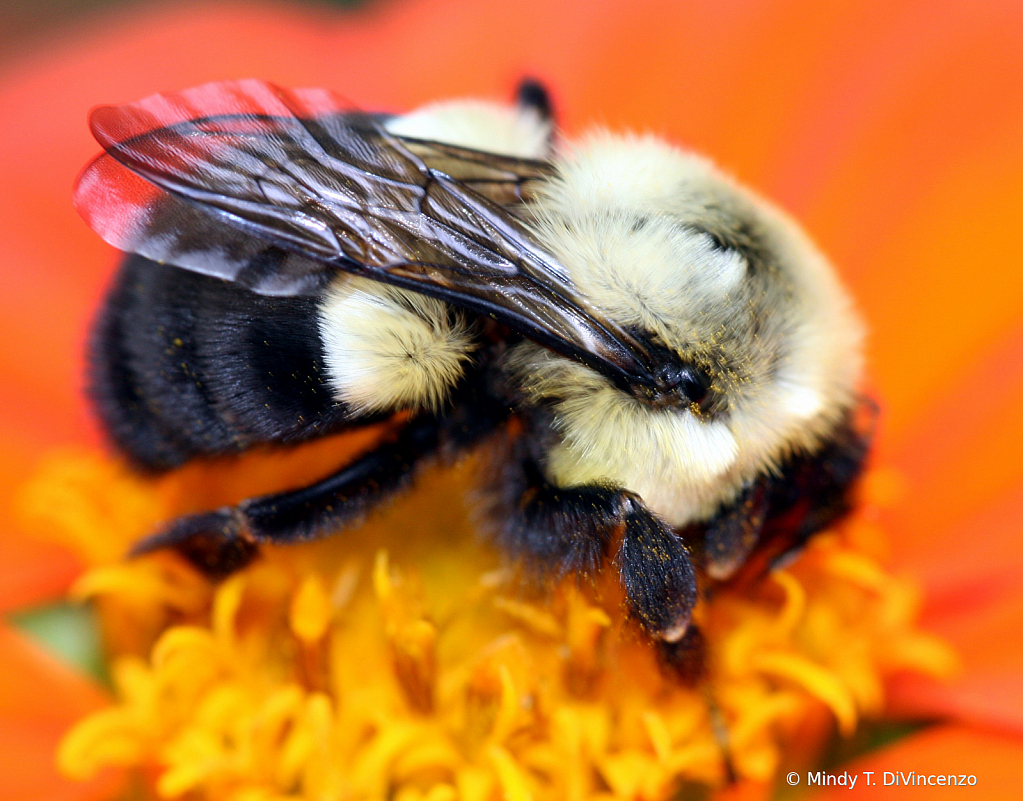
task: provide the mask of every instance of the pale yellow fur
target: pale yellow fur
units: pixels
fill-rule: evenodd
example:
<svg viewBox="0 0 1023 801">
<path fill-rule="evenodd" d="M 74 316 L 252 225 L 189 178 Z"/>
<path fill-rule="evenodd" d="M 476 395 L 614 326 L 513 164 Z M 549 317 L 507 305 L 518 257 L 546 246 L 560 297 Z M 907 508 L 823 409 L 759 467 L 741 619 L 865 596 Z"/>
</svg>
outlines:
<svg viewBox="0 0 1023 801">
<path fill-rule="evenodd" d="M 476 100 L 455 100 L 430 104 L 409 114 L 393 118 L 384 124 L 391 133 L 406 137 L 444 142 L 448 144 L 523 158 L 540 158 L 545 156 L 549 148 L 550 124 L 533 110 Z"/>
<path fill-rule="evenodd" d="M 446 303 L 424 296 L 364 279 L 342 276 L 330 286 L 320 310 L 320 324 L 329 381 L 337 397 L 359 413 L 403 409 L 438 409 L 461 374 L 471 348 L 471 340 L 466 322 L 460 315 L 450 316 Z"/>
</svg>

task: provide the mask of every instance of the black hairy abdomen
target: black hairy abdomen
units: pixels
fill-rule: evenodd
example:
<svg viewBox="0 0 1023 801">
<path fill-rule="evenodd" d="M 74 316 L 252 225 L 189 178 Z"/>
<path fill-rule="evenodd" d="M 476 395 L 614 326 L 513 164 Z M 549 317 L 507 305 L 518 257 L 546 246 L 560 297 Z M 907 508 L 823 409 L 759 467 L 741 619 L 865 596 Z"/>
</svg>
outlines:
<svg viewBox="0 0 1023 801">
<path fill-rule="evenodd" d="M 92 338 L 89 355 L 90 393 L 111 440 L 137 465 L 150 470 L 166 470 L 199 455 L 237 453 L 255 444 L 297 442 L 340 428 L 347 418 L 346 407 L 334 399 L 327 382 L 315 297 L 263 297 L 237 285 L 130 255 L 125 261 L 108 296 Z"/>
</svg>

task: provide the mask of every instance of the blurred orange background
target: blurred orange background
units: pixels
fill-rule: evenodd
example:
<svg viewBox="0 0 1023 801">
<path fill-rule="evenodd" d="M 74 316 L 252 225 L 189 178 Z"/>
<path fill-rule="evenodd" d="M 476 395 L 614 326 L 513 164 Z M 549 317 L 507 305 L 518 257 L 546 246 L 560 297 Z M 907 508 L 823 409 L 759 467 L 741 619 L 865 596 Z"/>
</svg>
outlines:
<svg viewBox="0 0 1023 801">
<path fill-rule="evenodd" d="M 893 0 L 840 3 L 787 0 L 672 2 L 459 2 L 455 0 L 391 0 L 350 10 L 253 2 L 119 6 L 43 28 L 0 60 L 0 253 L 0 610 L 8 613 L 57 598 L 80 569 L 69 552 L 22 536 L 11 518 L 10 495 L 41 455 L 59 446 L 100 443 L 82 395 L 82 343 L 117 255 L 88 230 L 70 206 L 70 187 L 78 171 L 98 149 L 85 126 L 89 108 L 224 78 L 261 77 L 287 86 L 329 86 L 368 110 L 402 110 L 452 95 L 507 98 L 521 75 L 537 76 L 551 87 L 561 123 L 570 137 L 594 124 L 656 132 L 702 153 L 794 214 L 833 260 L 869 321 L 870 390 L 883 409 L 875 464 L 898 471 L 902 488 L 885 520 L 894 568 L 917 577 L 926 590 L 925 625 L 961 650 L 963 674 L 946 687 L 909 679 L 892 687 L 893 713 L 945 721 L 927 733 L 939 751 L 917 737 L 896 745 L 922 764 L 936 752 L 984 766 L 990 787 L 1014 797 L 1004 765 L 1023 756 L 1023 414 L 1023 5 L 1016 0 Z M 83 797 L 95 790 L 58 781 L 45 757 L 64 726 L 101 695 L 9 625 L 0 634 L 8 642 L 0 683 L 27 689 L 19 700 L 0 693 L 0 775 L 15 775 L 12 798 Z"/>
</svg>

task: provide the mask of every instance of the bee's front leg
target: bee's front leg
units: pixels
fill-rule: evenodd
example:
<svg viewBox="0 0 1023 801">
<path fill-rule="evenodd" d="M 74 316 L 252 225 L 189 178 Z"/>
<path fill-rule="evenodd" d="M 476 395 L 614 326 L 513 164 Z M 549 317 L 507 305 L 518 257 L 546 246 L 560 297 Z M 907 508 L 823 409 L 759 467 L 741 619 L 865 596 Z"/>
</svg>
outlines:
<svg viewBox="0 0 1023 801">
<path fill-rule="evenodd" d="M 493 510 L 503 544 L 514 554 L 556 577 L 569 573 L 586 573 L 597 569 L 608 556 L 617 568 L 625 591 L 630 612 L 646 632 L 667 644 L 678 643 L 685 637 L 697 595 L 696 576 L 685 545 L 672 529 L 648 510 L 639 497 L 625 489 L 611 485 L 592 484 L 562 489 L 548 482 L 533 460 L 527 458 L 509 462 L 500 475 L 501 488 Z"/>
<path fill-rule="evenodd" d="M 683 640 L 689 627 L 692 610 L 697 598 L 697 583 L 694 569 L 683 541 L 670 527 L 647 509 L 638 496 L 619 490 L 624 513 L 622 520 L 623 530 L 621 542 L 614 560 L 619 570 L 631 611 L 647 631 L 667 643 L 677 643 Z"/>
</svg>

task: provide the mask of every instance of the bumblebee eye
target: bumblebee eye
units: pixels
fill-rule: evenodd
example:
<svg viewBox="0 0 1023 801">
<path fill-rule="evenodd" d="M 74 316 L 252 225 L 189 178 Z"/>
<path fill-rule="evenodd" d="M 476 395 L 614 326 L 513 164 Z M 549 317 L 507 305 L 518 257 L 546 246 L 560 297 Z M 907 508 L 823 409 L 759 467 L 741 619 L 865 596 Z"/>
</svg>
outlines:
<svg viewBox="0 0 1023 801">
<path fill-rule="evenodd" d="M 678 373 L 676 378 L 678 391 L 686 397 L 692 404 L 701 405 L 707 397 L 710 390 L 711 379 L 706 372 L 692 365 L 685 365 Z"/>
<path fill-rule="evenodd" d="M 710 392 L 711 380 L 706 371 L 691 363 L 681 364 L 664 364 L 659 372 L 658 379 L 661 392 L 672 395 L 676 397 L 681 396 L 689 403 L 702 407 Z"/>
</svg>

